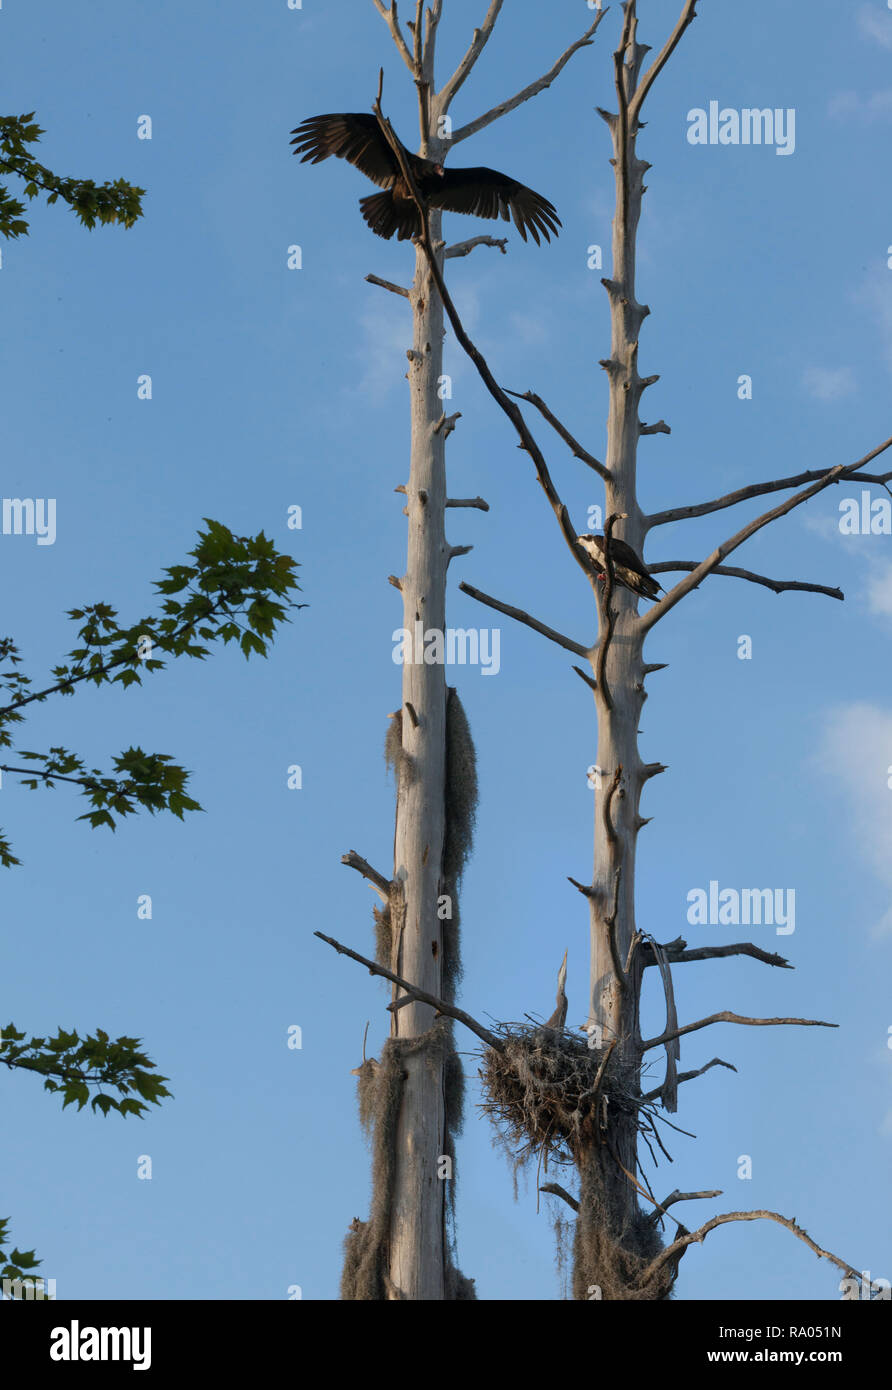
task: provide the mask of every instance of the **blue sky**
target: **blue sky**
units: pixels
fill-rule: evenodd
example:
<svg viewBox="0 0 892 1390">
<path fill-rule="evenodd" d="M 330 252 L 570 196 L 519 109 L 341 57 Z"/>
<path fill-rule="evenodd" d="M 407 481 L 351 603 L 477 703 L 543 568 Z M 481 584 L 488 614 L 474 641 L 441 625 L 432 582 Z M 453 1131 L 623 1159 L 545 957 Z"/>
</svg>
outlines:
<svg viewBox="0 0 892 1390">
<path fill-rule="evenodd" d="M 48 166 L 98 180 L 123 176 L 149 190 L 140 225 L 85 233 L 65 209 L 33 206 L 31 237 L 3 246 L 2 495 L 57 498 L 57 541 L 0 535 L 0 629 L 17 640 L 36 679 L 74 643 L 66 608 L 105 598 L 127 619 L 150 608 L 153 578 L 184 555 L 205 515 L 246 534 L 263 528 L 300 561 L 305 602 L 265 664 L 228 652 L 165 672 L 140 689 L 91 691 L 36 709 L 21 733 L 25 749 L 64 743 L 98 766 L 133 742 L 183 761 L 206 813 L 186 820 L 133 818 L 113 835 L 74 821 L 85 807 L 64 789 L 34 794 L 3 778 L 0 821 L 24 865 L 3 875 L 0 1014 L 35 1033 L 73 1026 L 141 1036 L 176 1096 L 142 1122 L 65 1112 L 26 1075 L 0 1074 L 0 1207 L 18 1244 L 36 1247 L 60 1297 L 283 1299 L 337 1297 L 342 1235 L 367 1210 L 369 1161 L 356 1117 L 353 1076 L 367 1018 L 372 1048 L 387 1034 L 386 989 L 312 937 L 320 929 L 370 952 L 372 895 L 339 861 L 351 847 L 387 870 L 394 804 L 381 753 L 387 714 L 400 700 L 390 637 L 401 611 L 386 577 L 404 566 L 405 522 L 395 493 L 407 473 L 406 304 L 364 282 L 366 273 L 406 282 L 414 253 L 370 236 L 356 208 L 365 181 L 341 162 L 302 167 L 290 154 L 288 131 L 309 114 L 369 108 L 383 63 L 386 107 L 404 141 L 414 142 L 415 93 L 372 2 L 263 6 L 7 1 L 0 15 L 3 113 L 37 112 Z M 731 959 L 676 970 L 680 1020 L 728 1010 L 833 1019 L 839 1030 L 714 1028 L 682 1042 L 685 1069 L 720 1056 L 735 1064 L 682 1087 L 672 1162 L 650 1176 L 657 1191 L 723 1188 L 724 1197 L 681 1212 L 688 1225 L 717 1211 L 764 1206 L 797 1218 L 817 1241 L 875 1276 L 892 1277 L 887 1187 L 892 1128 L 889 1039 L 892 558 L 889 535 L 841 535 L 838 504 L 861 488 L 831 489 L 745 546 L 737 562 L 768 574 L 842 586 L 846 603 L 714 578 L 656 627 L 646 652 L 670 668 L 650 679 L 641 749 L 671 769 L 646 789 L 637 920 L 660 940 L 739 940 L 743 929 L 687 924 L 687 893 L 710 883 L 795 889 L 796 933 L 754 939 L 793 960 L 795 973 Z M 892 201 L 887 176 L 892 15 L 881 0 L 704 6 L 654 93 L 638 152 L 652 162 L 640 239 L 639 296 L 652 307 L 641 337 L 641 370 L 660 374 L 644 418 L 668 419 L 673 433 L 642 440 L 639 495 L 648 511 L 709 498 L 758 479 L 853 461 L 890 434 Z M 583 1021 L 587 991 L 587 909 L 565 878 L 591 872 L 593 707 L 566 654 L 505 620 L 498 677 L 453 671 L 477 741 L 481 788 L 477 841 L 463 891 L 464 1008 L 484 1019 L 551 1011 L 557 965 L 568 947 L 571 1021 Z M 448 268 L 458 306 L 505 386 L 538 391 L 597 455 L 604 449 L 607 302 L 586 248 L 609 245 L 613 190 L 607 133 L 593 108 L 611 103 L 618 5 L 551 90 L 466 143 L 455 162 L 492 164 L 549 196 L 564 222 L 558 242 L 478 251 Z M 526 458 L 452 342 L 446 357 L 462 419 L 447 448 L 451 496 L 484 495 L 492 511 L 451 513 L 449 538 L 476 548 L 451 567 L 450 624 L 489 627 L 493 616 L 456 589 L 461 578 L 587 641 L 595 623 L 590 592 L 567 556 Z M 509 1169 L 478 1112 L 473 1039 L 462 1036 L 472 1091 L 458 1168 L 459 1258 L 483 1299 L 560 1297 L 549 1211 L 536 1212 L 534 1180 L 514 1199 Z M 718 1231 L 683 1260 L 679 1298 L 837 1298 L 835 1272 L 782 1229 L 758 1222 Z M 536 77 L 588 23 L 588 8 L 514 0 L 452 113 L 462 124 Z M 687 114 L 710 103 L 796 110 L 796 151 L 689 144 Z M 698 559 L 762 508 L 757 503 L 651 534 L 647 559 Z M 589 472 L 541 431 L 555 479 L 580 527 L 600 497 Z M 484 12 L 483 0 L 444 0 L 438 80 L 446 78 Z M 640 38 L 657 47 L 676 17 L 676 2 L 641 0 Z M 648 981 L 644 1031 L 661 1030 L 661 997 Z M 496 229 L 452 217 L 451 239 Z M 140 374 L 153 376 L 153 400 L 136 399 Z M 152 895 L 152 921 L 137 919 L 138 895 Z M 740 375 L 753 377 L 753 400 L 737 399 Z M 303 790 L 285 785 L 292 763 L 303 767 Z M 137 118 L 149 114 L 154 138 L 137 140 Z M 292 504 L 303 509 L 302 531 L 286 529 Z M 752 637 L 752 660 L 737 659 L 740 635 Z M 286 269 L 295 242 L 304 268 Z"/>
</svg>

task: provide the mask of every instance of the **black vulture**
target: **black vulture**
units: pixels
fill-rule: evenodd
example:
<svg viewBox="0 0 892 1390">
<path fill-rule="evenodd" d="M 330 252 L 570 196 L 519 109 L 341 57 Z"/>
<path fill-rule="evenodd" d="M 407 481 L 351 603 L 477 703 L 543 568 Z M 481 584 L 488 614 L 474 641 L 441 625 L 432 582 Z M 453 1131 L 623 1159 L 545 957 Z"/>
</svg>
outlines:
<svg viewBox="0 0 892 1390">
<path fill-rule="evenodd" d="M 307 118 L 292 132 L 294 153 L 302 156 L 301 162 L 317 163 L 331 156 L 346 159 L 385 191 L 359 200 L 362 215 L 373 232 L 386 239 L 406 240 L 421 234 L 420 216 L 395 154 L 374 115 L 359 113 L 337 113 Z M 541 233 L 547 242 L 561 224 L 554 207 L 548 200 L 510 177 L 485 167 L 453 169 L 415 155 L 401 146 L 419 193 L 429 207 L 494 219 L 513 220 L 524 241 L 528 232 L 539 245 Z"/>
</svg>

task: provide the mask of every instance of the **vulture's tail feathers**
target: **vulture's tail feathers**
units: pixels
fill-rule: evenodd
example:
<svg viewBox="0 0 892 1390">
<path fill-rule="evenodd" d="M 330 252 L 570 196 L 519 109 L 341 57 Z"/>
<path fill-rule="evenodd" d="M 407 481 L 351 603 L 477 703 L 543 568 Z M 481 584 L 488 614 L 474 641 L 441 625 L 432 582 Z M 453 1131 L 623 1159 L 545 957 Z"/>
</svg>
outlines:
<svg viewBox="0 0 892 1390">
<path fill-rule="evenodd" d="M 410 239 L 417 231 L 417 212 L 414 206 L 409 207 L 403 206 L 399 208 L 395 205 L 391 189 L 380 193 L 369 195 L 361 199 L 359 205 L 364 219 L 372 231 L 386 239 L 391 239 L 396 232 L 399 241 Z"/>
</svg>

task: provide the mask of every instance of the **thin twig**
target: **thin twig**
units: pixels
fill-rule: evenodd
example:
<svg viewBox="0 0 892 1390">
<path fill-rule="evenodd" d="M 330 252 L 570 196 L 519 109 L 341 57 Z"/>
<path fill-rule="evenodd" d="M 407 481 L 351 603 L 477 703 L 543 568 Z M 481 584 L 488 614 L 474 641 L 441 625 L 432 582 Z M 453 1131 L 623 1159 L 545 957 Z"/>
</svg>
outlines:
<svg viewBox="0 0 892 1390">
<path fill-rule="evenodd" d="M 543 1193 L 557 1196 L 563 1199 L 577 1214 L 579 1210 L 579 1202 L 559 1184 L 555 1183 L 549 1183 L 540 1186 L 538 1190 Z"/>
<path fill-rule="evenodd" d="M 389 980 L 421 1002 L 429 1005 L 437 1011 L 461 1022 L 485 1042 L 489 1046 L 500 1052 L 505 1050 L 502 1041 L 476 1021 L 472 1016 L 434 995 L 422 990 L 389 970 L 355 952 L 335 939 L 317 931 L 313 934 L 332 946 L 339 954 L 344 954 L 367 967 L 370 973 Z"/>
<path fill-rule="evenodd" d="M 483 246 L 498 248 L 502 254 L 507 254 L 508 239 L 495 237 L 487 235 L 480 235 L 446 247 L 443 254 L 445 259 L 465 257 L 476 247 Z"/>
<path fill-rule="evenodd" d="M 709 1017 L 665 1033 L 641 1043 L 642 1052 L 663 1044 L 669 1040 L 720 1022 L 727 1022 L 752 1026 L 798 1025 L 799 1026 L 819 1026 L 837 1029 L 838 1024 L 815 1020 L 799 1018 L 754 1018 L 737 1015 L 729 1011 L 722 1011 Z"/>
<path fill-rule="evenodd" d="M 383 279 L 373 274 L 367 274 L 365 278 L 367 282 L 371 283 L 403 297 L 410 298 L 411 294 L 410 290 L 404 287 Z"/>
<path fill-rule="evenodd" d="M 605 572 L 603 591 L 599 588 L 599 580 L 595 581 L 601 616 L 601 630 L 597 652 L 596 673 L 596 680 L 607 709 L 612 710 L 613 704 L 606 676 L 607 655 L 613 636 L 617 613 L 612 607 L 612 601 L 615 585 L 615 574 L 611 550 L 612 531 L 616 521 L 622 519 L 622 514 L 613 513 L 607 520 L 604 527 L 604 564 Z"/>
<path fill-rule="evenodd" d="M 650 1216 L 650 1219 L 656 1221 L 667 1211 L 668 1207 L 680 1201 L 710 1199 L 723 1195 L 722 1190 L 706 1190 L 698 1192 L 682 1192 L 675 1188 L 664 1200 Z"/>
<path fill-rule="evenodd" d="M 714 1058 L 700 1069 L 681 1073 L 675 1079 L 677 1084 L 699 1077 L 714 1066 L 720 1066 L 738 1072 L 736 1067 L 718 1058 Z M 641 1096 L 641 1103 L 655 1101 L 661 1097 L 665 1084 Z M 715 1192 L 708 1195 L 720 1195 Z"/>
<path fill-rule="evenodd" d="M 778 954 L 768 952 L 752 943 L 747 942 L 687 949 L 686 943 L 681 937 L 675 941 L 662 946 L 663 950 L 671 964 L 684 963 L 740 955 L 746 955 L 772 966 L 790 969 L 794 968 L 789 961 Z M 646 967 L 656 963 L 652 952 L 649 958 L 645 957 L 642 963 Z M 649 944 L 642 949 L 649 951 Z"/>
<path fill-rule="evenodd" d="M 470 74 L 490 37 L 502 6 L 503 0 L 491 0 L 487 13 L 480 28 L 474 28 L 471 43 L 451 76 L 444 84 L 437 96 L 438 114 L 446 114 L 453 99 Z"/>
<path fill-rule="evenodd" d="M 463 581 L 459 586 L 460 590 L 484 604 L 530 627 L 558 645 L 582 658 L 588 658 L 592 650 L 586 647 L 536 619 L 522 610 L 497 600 Z"/>
<path fill-rule="evenodd" d="M 542 398 L 531 390 L 521 393 L 506 389 L 506 393 L 533 405 L 564 441 L 568 446 L 575 457 L 597 472 L 605 480 L 609 480 L 611 475 L 608 469 L 582 446 L 549 408 Z"/>
<path fill-rule="evenodd" d="M 849 1276 L 861 1282 L 861 1273 L 842 1259 L 818 1246 L 794 1220 L 768 1210 L 726 1213 L 712 1218 L 694 1232 L 686 1232 L 668 1246 L 645 1268 L 638 1281 L 640 1287 L 646 1287 L 665 1264 L 680 1258 L 691 1243 L 701 1243 L 709 1232 L 721 1225 L 731 1222 L 770 1219 L 787 1228 L 808 1245 L 818 1257 L 827 1259 Z"/>
<path fill-rule="evenodd" d="M 660 53 L 646 73 L 640 83 L 630 106 L 630 117 L 633 123 L 639 122 L 641 109 L 651 88 L 680 41 L 685 31 L 696 16 L 695 6 L 698 0 L 687 0 L 673 31 Z"/>
<path fill-rule="evenodd" d="M 621 763 L 615 770 L 604 801 L 603 814 L 605 830 L 608 841 L 612 844 L 616 843 L 616 833 L 611 814 L 612 801 L 619 788 L 623 769 Z"/>
<path fill-rule="evenodd" d="M 370 882 L 385 902 L 389 901 L 392 886 L 392 882 L 369 865 L 367 861 L 352 850 L 342 856 L 341 863 L 354 869 Z"/>
<path fill-rule="evenodd" d="M 409 50 L 399 25 L 397 5 L 397 0 L 393 0 L 389 9 L 385 8 L 381 0 L 372 0 L 377 10 L 387 23 L 396 46 L 413 77 L 415 76 L 415 66 L 413 57 Z"/>
<path fill-rule="evenodd" d="M 761 495 L 802 485 L 826 476 L 827 469 L 809 470 L 784 478 L 749 485 L 707 502 L 669 509 L 644 517 L 644 531 L 657 526 L 703 516 Z M 872 483 L 886 487 L 892 476 L 892 472 L 880 475 L 851 473 L 846 480 Z"/>
<path fill-rule="evenodd" d="M 569 60 L 578 50 L 591 44 L 594 35 L 607 10 L 598 13 L 593 23 L 578 40 L 571 44 L 544 75 L 508 99 L 493 107 L 482 115 L 456 130 L 452 133 L 452 143 L 456 144 L 481 130 L 550 86 Z"/>
<path fill-rule="evenodd" d="M 615 871 L 613 899 L 611 912 L 605 919 L 605 924 L 608 928 L 609 945 L 615 976 L 622 991 L 626 991 L 628 987 L 628 982 L 619 956 L 616 931 L 620 885 L 622 873 L 622 869 L 620 865 Z M 617 782 L 616 775 L 605 808 L 605 820 L 609 821 L 609 798 Z M 621 774 L 621 767 L 616 771 Z"/>
<path fill-rule="evenodd" d="M 740 578 L 767 588 L 778 594 L 788 591 L 798 591 L 818 593 L 842 601 L 845 596 L 841 589 L 808 582 L 775 580 L 741 568 L 720 565 L 713 568 L 709 573 Z M 648 567 L 651 574 L 660 572 L 681 571 L 693 572 L 701 562 L 677 561 L 665 561 L 653 564 Z"/>
</svg>

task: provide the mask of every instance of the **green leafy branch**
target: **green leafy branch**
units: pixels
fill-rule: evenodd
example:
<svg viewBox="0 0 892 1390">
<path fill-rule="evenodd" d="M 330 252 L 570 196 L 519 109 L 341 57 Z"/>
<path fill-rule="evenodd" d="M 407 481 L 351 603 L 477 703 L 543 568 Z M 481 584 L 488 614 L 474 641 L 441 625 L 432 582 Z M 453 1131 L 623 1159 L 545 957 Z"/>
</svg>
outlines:
<svg viewBox="0 0 892 1390">
<path fill-rule="evenodd" d="M 205 659 L 210 641 L 237 642 L 246 659 L 254 655 L 266 656 L 277 625 L 288 620 L 287 609 L 305 607 L 289 598 L 298 587 L 295 577 L 297 562 L 278 552 L 263 532 L 252 538 L 238 537 L 220 523 L 205 518 L 207 532 L 199 532 L 198 543 L 189 554 L 194 564 L 171 566 L 154 585 L 165 598 L 160 611 L 124 629 L 118 624 L 116 609 L 102 602 L 70 610 L 68 616 L 79 624 L 79 644 L 68 653 L 69 661 L 53 668 L 54 683 L 35 692 L 31 678 L 17 668 L 22 660 L 12 638 L 0 639 L 0 688 L 13 698 L 0 708 L 0 748 L 12 747 L 11 726 L 24 720 L 23 709 L 54 694 L 71 695 L 80 682 L 140 684 L 143 674 L 166 666 L 159 653 Z M 43 765 L 39 769 L 0 763 L 0 771 L 19 777 L 32 789 L 61 782 L 79 785 L 94 809 L 79 818 L 115 829 L 116 820 L 141 807 L 155 813 L 166 809 L 182 820 L 184 812 L 201 810 L 200 804 L 186 793 L 188 773 L 168 756 L 131 747 L 114 760 L 115 777 L 86 766 L 82 759 L 64 747 L 52 747 L 48 752 L 18 751 L 16 757 Z M 0 832 L 0 865 L 10 868 L 20 863 L 5 836 Z"/>
<path fill-rule="evenodd" d="M 145 191 L 120 179 L 99 185 L 92 180 L 58 176 L 35 159 L 28 147 L 36 143 L 45 132 L 33 120 L 35 112 L 15 117 L 0 117 L 0 174 L 13 174 L 24 180 L 24 195 L 31 200 L 41 192 L 47 193 L 47 203 L 52 204 L 61 199 L 70 206 L 85 227 L 92 230 L 96 224 L 120 223 L 126 228 L 132 227 L 142 214 L 142 197 Z M 0 235 L 8 239 L 15 239 L 29 231 L 29 224 L 23 217 L 25 205 L 0 184 Z"/>
<path fill-rule="evenodd" d="M 0 709 L 0 726 L 19 721 L 21 708 L 57 693 L 72 694 L 76 684 L 89 680 L 98 686 L 111 680 L 127 685 L 141 683 L 141 672 L 163 669 L 165 663 L 153 654 L 156 649 L 166 654 L 202 659 L 210 653 L 203 642 L 221 639 L 225 645 L 236 640 L 247 660 L 253 654 L 265 656 L 277 625 L 287 620 L 287 609 L 307 606 L 294 603 L 288 595 L 299 588 L 295 578 L 296 560 L 278 552 L 262 531 L 254 538 L 237 537 L 221 523 L 205 518 L 207 532 L 199 532 L 198 545 L 189 553 L 195 564 L 170 566 L 154 586 L 167 598 L 162 607 L 163 618 L 153 614 L 126 628 L 119 627 L 116 610 L 104 602 L 69 610 L 68 617 L 83 624 L 77 633 L 82 644 L 68 653 L 71 663 L 53 667 L 54 684 L 33 692 L 31 678 L 11 668 L 22 660 L 11 638 L 0 639 L 0 661 L 10 659 L 11 669 L 0 672 L 0 687 L 15 697 Z M 0 727 L 0 747 L 10 745 L 9 735 Z M 182 599 L 170 597 L 187 591 Z"/>
<path fill-rule="evenodd" d="M 0 771 L 21 776 L 25 786 L 35 790 L 40 785 L 51 787 L 58 781 L 75 784 L 89 797 L 95 810 L 77 818 L 89 821 L 93 828 L 103 825 L 116 829 L 115 814 L 121 819 L 141 807 L 153 813 L 166 809 L 182 820 L 184 811 L 200 811 L 203 807 L 184 792 L 189 773 L 171 761 L 169 755 L 144 753 L 141 748 L 130 748 L 114 760 L 115 772 L 128 774 L 116 778 L 103 775 L 97 768 L 87 774 L 83 760 L 63 748 L 51 748 L 48 753 L 20 751 L 18 757 L 44 762 L 44 766 L 38 770 L 0 764 Z M 71 776 L 72 771 L 83 774 Z"/>
<path fill-rule="evenodd" d="M 42 1262 L 36 1258 L 34 1250 L 24 1252 L 14 1248 L 7 1254 L 3 1247 L 9 1243 L 8 1228 L 10 1218 L 0 1218 L 0 1278 L 12 1280 L 34 1278 L 29 1272 L 34 1270 Z M 39 1288 L 35 1291 L 43 1292 L 43 1280 L 38 1278 L 34 1282 Z"/>
<path fill-rule="evenodd" d="M 164 1084 L 170 1078 L 152 1074 L 156 1066 L 140 1048 L 140 1039 L 122 1036 L 113 1042 L 101 1028 L 81 1039 L 76 1031 L 68 1032 L 60 1028 L 54 1037 L 29 1039 L 11 1023 L 1 1031 L 0 1061 L 10 1067 L 36 1072 L 44 1077 L 44 1090 L 63 1093 L 63 1109 L 75 1102 L 80 1110 L 89 1102 L 93 1111 L 100 1110 L 104 1116 L 113 1110 L 123 1115 L 132 1114 L 140 1115 L 151 1105 L 172 1094 Z M 100 1089 L 91 1099 L 90 1087 L 106 1087 L 118 1092 L 120 1100 Z"/>
</svg>

